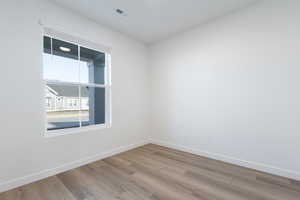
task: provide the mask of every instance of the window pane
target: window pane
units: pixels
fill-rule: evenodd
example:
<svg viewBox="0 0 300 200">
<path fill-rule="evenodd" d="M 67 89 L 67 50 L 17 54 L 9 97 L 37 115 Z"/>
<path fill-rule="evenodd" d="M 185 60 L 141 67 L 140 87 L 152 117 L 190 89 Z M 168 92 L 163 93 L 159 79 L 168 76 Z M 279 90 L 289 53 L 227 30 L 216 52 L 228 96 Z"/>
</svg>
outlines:
<svg viewBox="0 0 300 200">
<path fill-rule="evenodd" d="M 44 43 L 43 64 L 44 68 L 43 69 L 44 75 L 44 79 L 49 80 L 56 81 L 71 82 L 79 82 L 79 74 L 78 51 L 78 45 L 47 37 L 44 37 Z M 51 43 L 52 40 L 52 45 Z"/>
<path fill-rule="evenodd" d="M 104 53 L 89 49 L 88 48 L 80 47 L 80 82 L 83 83 L 88 83 L 105 84 L 105 55 Z"/>
<path fill-rule="evenodd" d="M 69 128 L 76 127 L 80 127 L 79 118 L 80 101 L 79 98 L 79 86 L 71 86 L 52 84 L 47 84 L 45 89 L 46 91 L 46 97 L 45 97 L 47 113 L 47 129 L 50 130 Z"/>
<path fill-rule="evenodd" d="M 105 122 L 105 88 L 82 86 L 81 89 L 81 116 L 82 126 L 85 126 L 97 124 L 104 124 Z"/>
</svg>

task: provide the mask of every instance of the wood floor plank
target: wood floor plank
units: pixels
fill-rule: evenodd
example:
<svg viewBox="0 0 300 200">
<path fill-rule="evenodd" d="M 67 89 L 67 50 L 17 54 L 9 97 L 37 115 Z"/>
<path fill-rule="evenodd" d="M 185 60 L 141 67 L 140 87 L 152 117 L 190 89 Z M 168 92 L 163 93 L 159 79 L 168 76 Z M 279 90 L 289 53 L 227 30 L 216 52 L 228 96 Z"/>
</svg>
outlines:
<svg viewBox="0 0 300 200">
<path fill-rule="evenodd" d="M 96 162 L 95 163 L 89 167 L 91 167 L 95 170 L 96 174 L 94 175 L 97 177 L 104 172 L 105 176 L 109 177 L 109 181 L 117 185 L 123 190 L 118 196 L 118 198 L 125 199 L 129 197 L 130 196 L 134 199 L 132 196 L 135 196 L 136 199 L 142 199 L 140 200 L 147 199 L 151 199 L 152 193 L 151 191 L 145 189 L 131 180 L 132 173 L 129 174 L 123 171 L 123 169 L 118 167 L 114 165 L 110 165 L 110 164 L 106 158 L 104 162 L 107 162 L 107 164 L 108 165 L 99 167 Z M 99 176 L 99 180 L 103 180 L 103 178 Z M 118 187 L 113 187 L 116 188 Z"/>
<path fill-rule="evenodd" d="M 277 176 L 215 160 L 181 151 L 152 144 L 149 144 L 144 146 L 77 168 L 40 181 L 17 188 L 0 194 L 0 200 L 300 200 L 300 182 L 295 180 Z"/>
<path fill-rule="evenodd" d="M 34 183 L 32 183 L 24 186 L 4 193 L 0 194 L 0 199 L 3 200 L 53 200 L 57 199 L 68 200 L 75 200 L 75 198 L 69 190 L 60 181 L 56 176 L 54 176 Z"/>
</svg>

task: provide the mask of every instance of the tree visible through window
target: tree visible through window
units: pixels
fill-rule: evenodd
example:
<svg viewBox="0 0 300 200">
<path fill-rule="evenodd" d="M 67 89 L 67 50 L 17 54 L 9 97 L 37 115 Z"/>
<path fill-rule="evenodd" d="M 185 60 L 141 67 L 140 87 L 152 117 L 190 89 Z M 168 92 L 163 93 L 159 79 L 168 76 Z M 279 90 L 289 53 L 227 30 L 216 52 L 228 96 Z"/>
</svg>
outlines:
<svg viewBox="0 0 300 200">
<path fill-rule="evenodd" d="M 45 82 L 45 98 L 47 117 L 47 130 L 52 130 L 78 127 L 101 124 L 106 124 L 108 120 L 107 118 L 108 106 L 110 87 L 107 74 L 109 69 L 108 64 L 109 55 L 105 53 L 76 44 L 50 37 L 44 35 L 43 68 L 43 74 Z"/>
</svg>

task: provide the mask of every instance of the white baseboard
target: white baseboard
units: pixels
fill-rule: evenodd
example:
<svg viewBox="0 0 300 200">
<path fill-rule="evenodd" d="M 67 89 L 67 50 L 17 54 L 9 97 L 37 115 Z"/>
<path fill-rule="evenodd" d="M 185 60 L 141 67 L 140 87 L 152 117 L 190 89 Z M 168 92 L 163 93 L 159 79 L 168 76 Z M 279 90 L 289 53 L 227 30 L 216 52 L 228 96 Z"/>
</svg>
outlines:
<svg viewBox="0 0 300 200">
<path fill-rule="evenodd" d="M 36 173 L 31 174 L 2 183 L 0 183 L 0 193 L 15 188 L 46 178 L 78 167 L 85 165 L 89 163 L 109 157 L 129 150 L 142 146 L 149 143 L 149 141 L 143 141 L 141 142 L 121 147 L 114 149 L 114 150 L 101 153 L 85 158 L 68 163 L 65 164 L 51 169 L 47 169 Z"/>
<path fill-rule="evenodd" d="M 171 148 L 182 151 L 192 153 L 196 155 L 202 156 L 213 159 L 222 161 L 240 166 L 253 169 L 276 175 L 300 181 L 300 173 L 298 172 L 280 168 L 264 164 L 248 161 L 235 158 L 228 156 L 200 150 L 191 148 L 184 146 L 156 140 L 150 140 L 150 143 Z"/>
<path fill-rule="evenodd" d="M 219 160 L 241 166 L 254 169 L 272 174 L 281 176 L 293 179 L 300 181 L 300 173 L 293 171 L 279 168 L 263 164 L 239 159 L 228 156 L 213 153 L 190 148 L 181 145 L 173 144 L 166 142 L 159 141 L 151 139 L 137 143 L 117 148 L 111 151 L 104 152 L 96 155 L 85 158 L 72 162 L 50 169 L 48 169 L 22 177 L 11 180 L 0 184 L 0 193 L 15 188 L 49 177 L 72 169 L 82 166 L 95 161 L 99 160 L 121 153 L 144 145 L 150 143 L 159 145 L 179 150 L 214 159 Z"/>
</svg>

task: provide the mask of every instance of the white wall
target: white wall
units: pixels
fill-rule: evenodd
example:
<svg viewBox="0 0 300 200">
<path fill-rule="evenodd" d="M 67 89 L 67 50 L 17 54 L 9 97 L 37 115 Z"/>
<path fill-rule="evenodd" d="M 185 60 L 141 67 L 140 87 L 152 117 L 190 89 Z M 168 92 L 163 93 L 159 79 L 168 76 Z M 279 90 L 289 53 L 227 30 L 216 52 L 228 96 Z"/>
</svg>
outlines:
<svg viewBox="0 0 300 200">
<path fill-rule="evenodd" d="M 152 126 L 153 140 L 158 143 L 180 148 L 204 155 L 290 177 L 300 179 L 300 120 L 300 96 L 299 92 L 300 78 L 300 1 L 294 0 L 271 0 L 262 2 L 190 31 L 186 32 L 168 40 L 157 44 L 151 47 L 152 93 L 153 110 L 152 115 Z"/>
<path fill-rule="evenodd" d="M 0 192 L 9 188 L 70 167 L 105 156 L 112 152 L 116 152 L 141 143 L 147 139 L 148 132 L 149 85 L 147 59 L 147 47 L 133 40 L 99 25 L 50 3 L 43 0 L 29 0 L 25 1 L 13 0 L 0 1 L 0 46 L 0 55 L 1 59 L 0 66 L 0 86 L 1 96 L 0 105 L 1 111 L 0 120 L 1 124 L 0 139 Z M 44 129 L 44 91 L 42 79 L 42 29 L 38 23 L 39 19 L 48 27 L 112 48 L 112 110 L 113 123 L 111 129 L 96 130 L 77 134 L 47 138 L 42 136 Z"/>
</svg>

